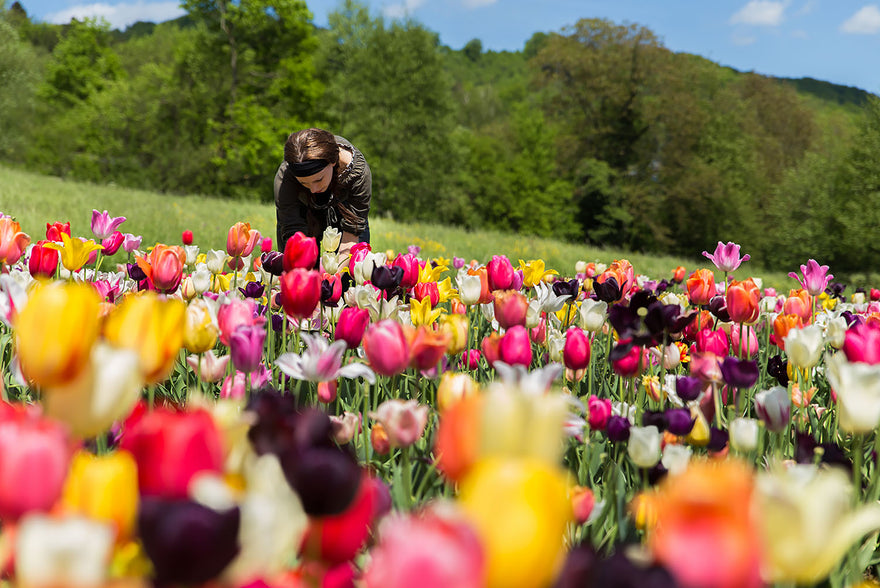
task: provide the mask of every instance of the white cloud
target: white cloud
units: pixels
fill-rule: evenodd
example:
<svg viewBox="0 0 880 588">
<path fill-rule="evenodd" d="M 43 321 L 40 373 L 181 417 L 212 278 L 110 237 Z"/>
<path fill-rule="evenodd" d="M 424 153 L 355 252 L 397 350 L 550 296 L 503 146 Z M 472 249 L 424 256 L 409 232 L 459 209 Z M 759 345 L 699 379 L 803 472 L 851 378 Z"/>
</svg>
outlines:
<svg viewBox="0 0 880 588">
<path fill-rule="evenodd" d="M 112 28 L 122 29 L 138 21 L 153 22 L 161 22 L 179 17 L 185 13 L 180 7 L 177 0 L 153 2 L 139 0 L 133 3 L 119 3 L 115 4 L 103 3 L 85 4 L 74 6 L 64 10 L 46 15 L 45 20 L 50 23 L 59 24 L 65 24 L 74 18 L 81 20 L 90 17 L 102 17 L 109 22 Z"/>
<path fill-rule="evenodd" d="M 468 9 L 473 9 L 493 4 L 498 0 L 462 0 L 464 7 Z"/>
<path fill-rule="evenodd" d="M 808 0 L 801 8 L 797 10 L 796 15 L 801 16 L 809 14 L 813 12 L 818 5 L 818 0 Z"/>
<path fill-rule="evenodd" d="M 383 15 L 387 18 L 392 19 L 405 18 L 412 15 L 413 12 L 424 4 L 425 0 L 405 0 L 401 3 L 388 5 L 383 8 Z"/>
<path fill-rule="evenodd" d="M 877 34 L 880 30 L 880 8 L 875 4 L 871 4 L 863 7 L 841 25 L 840 30 L 845 33 L 856 34 Z"/>
<path fill-rule="evenodd" d="M 744 7 L 731 17 L 730 24 L 743 24 L 761 26 L 778 26 L 783 20 L 785 10 L 789 4 L 789 0 L 776 1 L 768 0 L 750 0 Z"/>
</svg>

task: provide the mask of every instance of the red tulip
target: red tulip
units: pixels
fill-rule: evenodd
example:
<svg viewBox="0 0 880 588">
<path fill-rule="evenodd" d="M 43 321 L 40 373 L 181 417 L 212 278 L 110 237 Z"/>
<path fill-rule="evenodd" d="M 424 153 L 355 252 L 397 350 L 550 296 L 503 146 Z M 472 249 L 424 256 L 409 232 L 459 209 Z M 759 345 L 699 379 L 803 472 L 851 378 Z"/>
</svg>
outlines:
<svg viewBox="0 0 880 588">
<path fill-rule="evenodd" d="M 316 309 L 321 298 L 321 285 L 322 281 L 320 272 L 303 269 L 294 269 L 284 273 L 280 278 L 282 305 L 286 314 L 294 318 L 300 319 L 310 317 Z"/>
<path fill-rule="evenodd" d="M 758 318 L 760 314 L 759 301 L 760 303 L 761 293 L 757 286 L 751 278 L 741 281 L 732 281 L 727 289 L 726 295 L 727 309 L 731 319 L 734 322 L 750 324 L 755 322 Z"/>
<path fill-rule="evenodd" d="M 308 237 L 303 233 L 298 231 L 288 239 L 285 245 L 283 256 L 283 267 L 284 271 L 288 271 L 292 269 L 313 269 L 318 259 L 318 248 L 316 239 L 312 237 Z"/>
<path fill-rule="evenodd" d="M 614 373 L 622 377 L 634 377 L 640 374 L 647 365 L 648 361 L 647 352 L 644 348 L 634 345 L 624 357 L 612 361 L 612 369 Z M 620 343 L 625 343 L 628 341 L 624 340 Z"/>
<path fill-rule="evenodd" d="M 365 475 L 350 507 L 341 514 L 321 517 L 312 517 L 301 547 L 302 556 L 307 559 L 318 560 L 331 564 L 338 564 L 352 560 L 361 550 L 368 537 L 376 510 L 375 507 L 382 491 L 380 487 L 382 482 Z"/>
<path fill-rule="evenodd" d="M 493 306 L 495 317 L 501 327 L 507 329 L 517 325 L 525 326 L 526 322 L 526 315 L 529 307 L 527 298 L 521 293 L 513 290 L 505 290 L 496 292 Z"/>
<path fill-rule="evenodd" d="M 368 310 L 355 307 L 344 307 L 340 313 L 337 323 L 334 335 L 334 340 L 344 340 L 349 349 L 354 349 L 359 346 L 363 338 L 366 328 L 370 321 L 370 316 Z"/>
<path fill-rule="evenodd" d="M 392 265 L 402 268 L 404 271 L 400 286 L 406 290 L 410 289 L 417 284 L 420 269 L 418 260 L 415 255 L 408 253 L 406 254 L 399 254 L 392 263 Z"/>
<path fill-rule="evenodd" d="M 415 285 L 413 289 L 413 297 L 421 302 L 426 298 L 430 299 L 432 308 L 436 307 L 440 298 L 438 284 L 435 282 L 420 282 Z"/>
<path fill-rule="evenodd" d="M 182 243 L 185 245 L 191 245 L 193 242 L 193 234 L 191 230 L 184 230 L 182 233 Z"/>
<path fill-rule="evenodd" d="M 189 483 L 201 472 L 222 473 L 224 454 L 222 438 L 210 414 L 204 410 L 180 412 L 162 408 L 146 412 L 136 411 L 126 424 L 120 447 L 132 453 L 137 463 L 140 493 L 145 496 L 157 496 L 165 498 L 187 498 Z"/>
<path fill-rule="evenodd" d="M 566 367 L 573 370 L 581 370 L 586 368 L 590 364 L 591 350 L 590 341 L 585 331 L 578 327 L 571 327 L 566 332 L 566 338 L 563 350 L 563 362 Z"/>
<path fill-rule="evenodd" d="M 495 255 L 487 265 L 487 274 L 489 289 L 492 291 L 510 289 L 513 282 L 513 278 L 514 270 L 511 263 L 507 257 L 502 255 Z"/>
<path fill-rule="evenodd" d="M 722 330 L 713 330 L 706 328 L 697 333 L 695 347 L 698 352 L 710 352 L 718 356 L 723 357 L 729 353 L 730 346 L 727 334 Z"/>
<path fill-rule="evenodd" d="M 480 351 L 475 349 L 470 349 L 463 352 L 461 360 L 464 367 L 469 370 L 475 370 L 479 367 L 479 363 L 481 356 Z"/>
<path fill-rule="evenodd" d="M 390 376 L 402 373 L 407 367 L 410 361 L 409 344 L 400 324 L 390 319 L 385 319 L 369 327 L 363 337 L 363 346 L 369 363 L 373 370 L 382 375 Z"/>
<path fill-rule="evenodd" d="M 52 278 L 56 272 L 59 260 L 59 251 L 43 247 L 43 245 L 47 241 L 39 241 L 31 250 L 28 266 L 31 276 L 35 277 Z"/>
<path fill-rule="evenodd" d="M 533 355 L 531 347 L 531 343 L 528 330 L 522 326 L 514 326 L 503 335 L 499 343 L 499 359 L 505 363 L 512 365 L 520 365 L 527 366 L 531 363 Z"/>
<path fill-rule="evenodd" d="M 62 243 L 61 232 L 71 236 L 70 222 L 62 223 L 56 222 L 51 224 L 47 223 L 46 240 L 55 242 Z"/>
<path fill-rule="evenodd" d="M 26 513 L 37 511 L 48 511 L 61 496 L 73 451 L 73 447 L 64 428 L 55 422 L 38 416 L 36 412 L 15 408 L 3 402 L 0 406 L 0 476 L 0 518 L 5 523 L 12 523 Z"/>
<path fill-rule="evenodd" d="M 686 287 L 691 304 L 696 305 L 707 305 L 712 297 L 716 295 L 716 289 L 714 275 L 711 270 L 705 269 L 700 269 L 693 272 L 686 282 Z"/>
</svg>

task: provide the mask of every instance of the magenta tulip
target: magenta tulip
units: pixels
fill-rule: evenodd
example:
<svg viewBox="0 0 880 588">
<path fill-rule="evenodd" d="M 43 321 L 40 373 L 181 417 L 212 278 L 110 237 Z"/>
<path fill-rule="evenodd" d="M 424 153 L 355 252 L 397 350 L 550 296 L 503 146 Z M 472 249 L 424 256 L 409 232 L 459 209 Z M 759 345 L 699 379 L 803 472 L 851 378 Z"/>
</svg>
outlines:
<svg viewBox="0 0 880 588">
<path fill-rule="evenodd" d="M 563 349 L 563 362 L 566 367 L 575 371 L 584 369 L 590 364 L 591 350 L 590 341 L 585 331 L 578 327 L 573 327 L 566 330 L 565 343 Z"/>
<path fill-rule="evenodd" d="M 409 343 L 400 324 L 390 319 L 385 319 L 369 327 L 363 337 L 363 346 L 370 365 L 374 371 L 382 375 L 390 376 L 402 373 L 407 367 L 409 363 Z"/>
<path fill-rule="evenodd" d="M 487 266 L 487 273 L 489 289 L 490 291 L 510 289 L 513 283 L 514 275 L 514 270 L 510 261 L 506 256 L 495 255 Z"/>
<path fill-rule="evenodd" d="M 510 365 L 520 365 L 527 366 L 531 363 L 533 356 L 529 334 L 528 330 L 523 326 L 517 325 L 508 330 L 501 338 L 498 346 L 499 358 L 501 361 Z"/>
<path fill-rule="evenodd" d="M 334 340 L 341 340 L 345 341 L 349 349 L 354 349 L 358 347 L 362 341 L 365 331 L 370 320 L 370 316 L 368 310 L 355 307 L 346 307 L 340 312 L 334 335 Z"/>
</svg>

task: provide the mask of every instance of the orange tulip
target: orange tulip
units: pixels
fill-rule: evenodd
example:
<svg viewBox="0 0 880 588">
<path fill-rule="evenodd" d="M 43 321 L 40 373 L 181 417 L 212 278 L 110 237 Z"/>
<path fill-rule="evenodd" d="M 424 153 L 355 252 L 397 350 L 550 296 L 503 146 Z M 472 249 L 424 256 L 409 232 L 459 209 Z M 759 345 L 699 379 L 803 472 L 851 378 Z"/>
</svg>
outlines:
<svg viewBox="0 0 880 588">
<path fill-rule="evenodd" d="M 234 258 L 248 257 L 261 237 L 260 233 L 255 229 L 251 229 L 250 223 L 237 222 L 229 229 L 227 237 L 227 251 L 228 255 Z"/>
<path fill-rule="evenodd" d="M 742 281 L 732 281 L 728 287 L 726 295 L 727 309 L 731 319 L 734 322 L 749 324 L 754 323 L 758 318 L 760 314 L 759 304 L 761 296 L 760 290 L 752 279 L 749 278 Z"/>
<path fill-rule="evenodd" d="M 776 344 L 779 348 L 784 350 L 784 339 L 788 334 L 791 329 L 798 329 L 803 328 L 804 324 L 800 316 L 796 314 L 780 314 L 773 320 L 773 328 L 775 336 Z"/>
<path fill-rule="evenodd" d="M 711 270 L 703 268 L 695 271 L 689 277 L 686 282 L 686 287 L 691 304 L 698 305 L 707 305 L 712 297 L 716 295 L 716 289 L 714 275 Z"/>
<path fill-rule="evenodd" d="M 21 257 L 30 241 L 30 237 L 21 231 L 20 224 L 10 217 L 0 217 L 0 265 L 4 264 L 11 265 L 17 262 Z"/>
<path fill-rule="evenodd" d="M 800 317 L 803 325 L 810 324 L 812 317 L 812 309 L 811 311 L 812 300 L 810 294 L 803 288 L 798 290 L 791 290 L 789 296 L 785 301 L 783 305 L 783 314 L 794 314 Z"/>
<path fill-rule="evenodd" d="M 438 467 L 448 479 L 459 482 L 475 463 L 480 452 L 484 403 L 483 396 L 472 394 L 463 397 L 444 410 L 441 416 L 435 439 L 435 452 L 438 457 Z"/>
<path fill-rule="evenodd" d="M 438 363 L 446 351 L 451 338 L 450 334 L 444 331 L 436 331 L 424 326 L 420 326 L 414 331 L 407 332 L 407 335 L 412 335 L 409 339 L 410 359 L 410 365 L 419 370 L 426 370 L 437 367 Z"/>
<path fill-rule="evenodd" d="M 186 254 L 183 248 L 179 246 L 170 246 L 162 244 L 156 244 L 148 256 L 137 256 L 136 261 L 138 266 L 142 269 L 150 283 L 157 290 L 164 293 L 174 292 L 180 283 L 184 266 L 186 262 Z"/>
</svg>

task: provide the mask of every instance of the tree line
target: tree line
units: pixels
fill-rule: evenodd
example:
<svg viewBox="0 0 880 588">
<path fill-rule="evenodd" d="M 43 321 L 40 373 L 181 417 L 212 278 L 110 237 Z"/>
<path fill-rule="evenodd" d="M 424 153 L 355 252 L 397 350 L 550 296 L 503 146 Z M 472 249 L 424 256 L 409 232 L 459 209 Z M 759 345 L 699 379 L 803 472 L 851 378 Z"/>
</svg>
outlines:
<svg viewBox="0 0 880 588">
<path fill-rule="evenodd" d="M 536 32 L 520 52 L 485 51 L 477 38 L 456 51 L 439 43 L 438 35 L 414 20 L 384 20 L 353 0 L 344 0 L 319 29 L 304 0 L 183 0 L 184 17 L 161 24 L 139 23 L 121 32 L 95 19 L 56 26 L 32 20 L 18 2 L 8 7 L 0 1 L 0 160 L 48 174 L 165 192 L 272 201 L 272 181 L 290 131 L 317 125 L 348 138 L 364 152 L 374 172 L 373 214 L 461 225 L 475 230 L 490 228 L 650 252 L 694 255 L 722 240 L 736 241 L 766 268 L 790 269 L 814 256 L 841 272 L 868 272 L 880 249 L 871 232 L 880 224 L 880 101 L 868 93 L 815 80 L 781 80 L 733 70 L 694 55 L 669 51 L 649 28 L 586 18 L 557 32 Z"/>
</svg>

